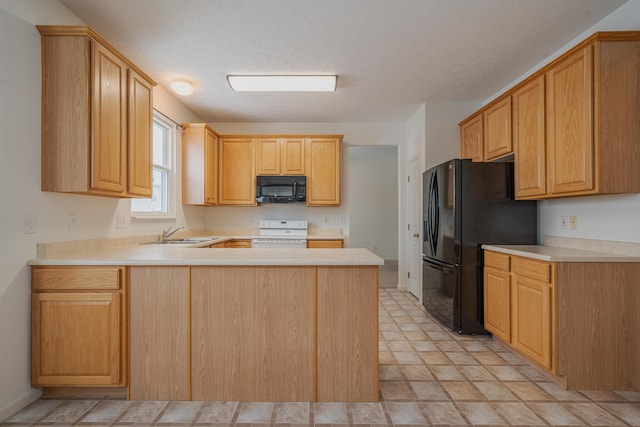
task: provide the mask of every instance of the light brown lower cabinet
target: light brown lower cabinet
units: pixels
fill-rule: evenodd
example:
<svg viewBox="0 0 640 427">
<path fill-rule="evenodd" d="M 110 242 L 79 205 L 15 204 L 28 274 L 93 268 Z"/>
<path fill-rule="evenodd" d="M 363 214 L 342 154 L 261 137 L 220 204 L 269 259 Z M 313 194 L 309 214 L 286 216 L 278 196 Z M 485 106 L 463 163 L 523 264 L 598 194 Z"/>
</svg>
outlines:
<svg viewBox="0 0 640 427">
<path fill-rule="evenodd" d="M 569 389 L 602 390 L 640 390 L 640 337 L 636 329 L 640 322 L 640 263 L 626 262 L 546 262 L 525 257 L 485 251 L 485 328 L 520 353 L 547 370 L 560 384 Z"/>
<path fill-rule="evenodd" d="M 126 383 L 126 344 L 126 279 L 123 267 L 32 267 L 32 363 L 31 384 L 37 387 L 123 387 Z"/>
<path fill-rule="evenodd" d="M 344 241 L 340 239 L 338 240 L 332 240 L 329 239 L 325 240 L 307 240 L 307 248 L 343 248 Z"/>
</svg>

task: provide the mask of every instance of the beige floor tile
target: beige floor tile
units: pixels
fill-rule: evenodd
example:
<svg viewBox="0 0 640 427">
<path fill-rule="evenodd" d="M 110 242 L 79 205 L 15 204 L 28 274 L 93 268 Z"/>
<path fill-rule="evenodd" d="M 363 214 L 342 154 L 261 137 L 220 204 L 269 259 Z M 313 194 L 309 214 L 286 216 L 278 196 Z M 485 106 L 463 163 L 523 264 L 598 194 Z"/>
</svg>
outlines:
<svg viewBox="0 0 640 427">
<path fill-rule="evenodd" d="M 504 384 L 512 390 L 520 398 L 525 401 L 553 401 L 554 399 L 552 396 L 539 387 L 534 383 L 530 382 L 526 382 L 505 382 Z"/>
<path fill-rule="evenodd" d="M 423 415 L 417 403 L 409 403 L 405 402 L 401 403 L 396 403 L 390 402 L 385 404 L 388 413 L 394 425 L 421 425 L 426 424 L 426 420 Z"/>
<path fill-rule="evenodd" d="M 542 418 L 550 424 L 552 425 L 567 426 L 578 426 L 585 425 L 582 421 L 558 403 L 530 403 L 526 406 L 533 411 L 537 416 Z"/>
<path fill-rule="evenodd" d="M 418 353 L 425 363 L 430 366 L 433 365 L 451 365 L 451 361 L 446 357 L 444 353 L 437 351 L 432 352 L 420 352 Z"/>
<path fill-rule="evenodd" d="M 393 354 L 390 352 L 379 352 L 379 364 L 382 365 L 395 365 L 396 363 L 395 359 L 393 358 Z"/>
<path fill-rule="evenodd" d="M 585 395 L 578 391 L 572 390 L 566 390 L 556 384 L 552 382 L 537 382 L 536 384 L 552 396 L 559 401 L 588 401 L 588 399 Z"/>
<path fill-rule="evenodd" d="M 475 358 L 482 364 L 486 366 L 491 365 L 508 365 L 508 362 L 507 362 L 493 352 L 487 351 L 483 352 L 481 351 L 471 353 Z"/>
<path fill-rule="evenodd" d="M 540 382 L 549 381 L 549 376 L 541 372 L 539 368 L 534 367 L 530 365 L 524 366 L 519 366 L 515 368 L 528 379 L 532 381 Z"/>
<path fill-rule="evenodd" d="M 381 381 L 390 380 L 403 380 L 404 378 L 399 367 L 392 365 L 380 365 L 379 368 L 379 378 Z"/>
<path fill-rule="evenodd" d="M 608 391 L 596 391 L 591 390 L 582 392 L 590 399 L 594 401 L 601 402 L 615 402 L 617 401 L 621 402 L 627 400 L 617 393 L 612 392 Z"/>
<path fill-rule="evenodd" d="M 315 424 L 348 424 L 347 405 L 344 403 L 314 403 L 314 420 Z"/>
<path fill-rule="evenodd" d="M 433 351 L 437 351 L 438 349 L 435 344 L 431 341 L 428 341 L 420 340 L 418 341 L 411 341 L 412 345 L 415 350 L 420 352 Z"/>
<path fill-rule="evenodd" d="M 158 416 L 164 408 L 168 405 L 168 401 L 134 401 L 128 408 L 118 422 L 119 423 L 152 423 Z"/>
<path fill-rule="evenodd" d="M 387 345 L 386 341 L 383 340 L 378 342 L 378 351 L 381 352 L 385 351 L 386 352 L 390 351 L 389 347 Z"/>
<path fill-rule="evenodd" d="M 526 379 L 518 370 L 510 366 L 486 366 L 486 369 L 499 379 L 502 381 L 525 381 Z"/>
<path fill-rule="evenodd" d="M 428 339 L 428 337 L 424 332 L 420 331 L 407 331 L 405 332 L 404 333 L 405 337 L 410 340 L 424 340 Z"/>
<path fill-rule="evenodd" d="M 410 389 L 407 382 L 403 381 L 380 381 L 380 388 L 382 396 L 385 401 L 394 400 L 398 400 L 413 401 L 417 399 Z"/>
<path fill-rule="evenodd" d="M 310 404 L 307 402 L 285 402 L 276 404 L 275 409 L 275 424 L 305 424 L 309 423 L 309 418 Z"/>
<path fill-rule="evenodd" d="M 480 402 L 462 402 L 458 404 L 461 411 L 469 420 L 474 425 L 503 425 L 507 424 L 503 420 L 488 403 Z"/>
<path fill-rule="evenodd" d="M 230 402 L 215 401 L 211 402 L 205 402 L 202 407 L 197 422 L 200 423 L 229 424 L 232 420 L 238 406 L 238 402 Z"/>
<path fill-rule="evenodd" d="M 481 366 L 458 366 L 457 368 L 468 380 L 473 381 L 496 381 L 496 377 L 493 376 L 485 367 Z"/>
<path fill-rule="evenodd" d="M 432 425 L 466 425 L 468 424 L 453 404 L 449 402 L 427 402 L 425 403 L 421 403 L 420 406 Z"/>
<path fill-rule="evenodd" d="M 600 403 L 599 406 L 633 426 L 640 426 L 640 407 L 629 403 Z"/>
<path fill-rule="evenodd" d="M 46 416 L 46 415 L 65 402 L 64 400 L 52 400 L 43 399 L 35 401 L 10 417 L 4 421 L 6 422 L 15 423 L 21 423 L 32 424 Z"/>
<path fill-rule="evenodd" d="M 387 347 L 392 351 L 412 351 L 414 350 L 409 341 L 390 341 L 387 343 Z"/>
<path fill-rule="evenodd" d="M 494 401 L 516 401 L 520 400 L 511 392 L 510 389 L 500 382 L 474 382 L 474 384 L 479 391 L 484 395 L 487 400 Z"/>
<path fill-rule="evenodd" d="M 447 340 L 449 341 L 437 341 L 433 343 L 438 347 L 439 351 L 446 352 L 460 352 L 464 351 L 464 349 L 458 342 L 451 340 Z"/>
<path fill-rule="evenodd" d="M 492 403 L 491 405 L 499 416 L 500 415 L 509 425 L 515 425 L 538 426 L 547 425 L 522 403 L 501 403 Z"/>
<path fill-rule="evenodd" d="M 399 351 L 393 351 L 394 358 L 395 358 L 398 364 L 403 365 L 416 365 L 422 363 L 422 360 L 418 352 L 410 351 L 405 352 L 403 351 L 397 352 Z"/>
<path fill-rule="evenodd" d="M 445 352 L 445 354 L 451 361 L 455 365 L 478 365 L 478 361 L 467 352 L 456 352 L 452 351 L 450 352 Z"/>
<path fill-rule="evenodd" d="M 387 424 L 387 420 L 382 407 L 381 403 L 351 403 L 349 406 L 352 418 L 354 424 Z"/>
<path fill-rule="evenodd" d="M 615 393 L 620 396 L 624 398 L 626 400 L 630 402 L 640 402 L 640 391 L 616 391 Z"/>
<path fill-rule="evenodd" d="M 105 400 L 96 404 L 81 421 L 81 423 L 114 423 L 126 409 L 130 406 L 131 402 L 120 400 Z"/>
<path fill-rule="evenodd" d="M 414 366 L 410 365 L 406 365 L 404 366 L 400 366 L 400 370 L 404 376 L 408 381 L 425 381 L 434 380 L 433 376 L 425 365 L 418 365 Z"/>
<path fill-rule="evenodd" d="M 379 330 L 382 331 L 392 331 L 399 332 L 400 330 L 400 328 L 394 323 L 382 323 L 380 324 L 379 325 Z"/>
<path fill-rule="evenodd" d="M 404 324 L 400 324 L 398 325 L 400 330 L 404 332 L 412 332 L 421 331 L 420 327 L 415 323 L 415 319 L 412 318 L 412 319 L 411 323 Z"/>
<path fill-rule="evenodd" d="M 452 366 L 429 366 L 430 370 L 437 379 L 441 381 L 464 381 L 464 377 L 456 367 Z"/>
<path fill-rule="evenodd" d="M 90 408 L 99 402 L 92 400 L 69 400 L 54 408 L 47 416 L 42 419 L 42 422 L 47 423 L 74 423 L 82 418 Z"/>
<path fill-rule="evenodd" d="M 178 423 L 192 423 L 203 403 L 198 401 L 173 401 L 169 405 L 165 410 L 158 422 L 171 424 Z"/>
<path fill-rule="evenodd" d="M 241 404 L 240 411 L 237 420 L 238 423 L 270 423 L 274 406 L 274 402 L 246 402 Z"/>
<path fill-rule="evenodd" d="M 484 344 L 484 343 L 476 341 L 472 341 L 470 340 L 468 341 L 461 341 L 460 344 L 464 349 L 470 352 L 486 352 L 491 350 Z"/>
<path fill-rule="evenodd" d="M 443 382 L 442 385 L 453 399 L 457 401 L 482 401 L 486 398 L 476 389 L 472 383 L 464 381 L 456 381 L 454 382 Z"/>
<path fill-rule="evenodd" d="M 451 340 L 451 336 L 448 333 L 444 332 L 436 332 L 428 331 L 427 334 L 432 340 L 437 341 L 446 341 Z"/>
<path fill-rule="evenodd" d="M 431 401 L 450 401 L 449 397 L 440 383 L 433 381 L 412 381 L 410 385 L 418 399 L 418 400 Z"/>
<path fill-rule="evenodd" d="M 390 341 L 405 341 L 406 339 L 405 335 L 401 332 L 387 331 L 381 331 L 381 333 L 385 340 Z"/>
<path fill-rule="evenodd" d="M 527 364 L 527 363 L 523 358 L 519 356 L 514 353 L 505 351 L 496 352 L 496 354 L 504 360 L 511 365 L 516 366 L 528 365 Z"/>
<path fill-rule="evenodd" d="M 609 414 L 599 407 L 594 403 L 565 403 L 563 406 L 575 415 L 582 419 L 586 424 L 596 426 L 620 426 L 625 425 L 625 423 Z"/>
</svg>

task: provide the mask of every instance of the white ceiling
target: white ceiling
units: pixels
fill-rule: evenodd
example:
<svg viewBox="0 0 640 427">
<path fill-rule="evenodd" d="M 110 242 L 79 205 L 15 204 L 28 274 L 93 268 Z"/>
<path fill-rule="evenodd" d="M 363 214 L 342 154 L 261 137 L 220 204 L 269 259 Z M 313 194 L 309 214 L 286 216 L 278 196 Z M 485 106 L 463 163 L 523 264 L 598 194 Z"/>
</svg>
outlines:
<svg viewBox="0 0 640 427">
<path fill-rule="evenodd" d="M 625 2 L 620 0 L 130 0 L 59 0 L 166 89 L 173 78 L 185 77 L 196 82 L 196 93 L 180 100 L 206 122 L 347 122 L 406 121 L 423 102 L 481 101 L 488 98 Z M 228 87 L 226 75 L 242 73 L 258 74 L 271 73 L 335 73 L 339 76 L 337 93 L 235 93 Z"/>
</svg>

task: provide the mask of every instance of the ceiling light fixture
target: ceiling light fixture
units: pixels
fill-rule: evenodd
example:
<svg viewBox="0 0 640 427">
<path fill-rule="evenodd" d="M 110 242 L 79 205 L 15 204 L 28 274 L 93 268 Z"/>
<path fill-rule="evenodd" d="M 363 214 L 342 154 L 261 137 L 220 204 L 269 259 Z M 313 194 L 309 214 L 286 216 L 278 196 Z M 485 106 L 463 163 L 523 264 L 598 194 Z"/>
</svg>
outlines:
<svg viewBox="0 0 640 427">
<path fill-rule="evenodd" d="M 277 92 L 332 92 L 336 91 L 337 83 L 337 75 L 228 75 L 227 79 L 230 86 L 234 91 L 254 91 Z"/>
<path fill-rule="evenodd" d="M 170 88 L 177 94 L 185 96 L 194 93 L 194 86 L 192 82 L 188 80 L 184 79 L 174 79 L 171 83 Z"/>
</svg>

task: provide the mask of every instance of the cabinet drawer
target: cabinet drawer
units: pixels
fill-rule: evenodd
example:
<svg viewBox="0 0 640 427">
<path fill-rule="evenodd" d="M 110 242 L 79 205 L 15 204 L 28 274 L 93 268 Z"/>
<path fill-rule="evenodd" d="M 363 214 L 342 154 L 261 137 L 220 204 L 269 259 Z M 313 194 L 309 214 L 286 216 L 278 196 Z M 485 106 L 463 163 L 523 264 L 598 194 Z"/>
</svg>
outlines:
<svg viewBox="0 0 640 427">
<path fill-rule="evenodd" d="M 498 269 L 498 270 L 509 271 L 510 267 L 510 256 L 505 254 L 489 251 L 485 251 L 484 256 L 484 267 L 492 267 Z"/>
<path fill-rule="evenodd" d="M 341 240 L 308 240 L 307 243 L 307 248 L 342 248 L 343 246 L 343 241 Z"/>
<path fill-rule="evenodd" d="M 516 257 L 512 257 L 511 264 L 512 262 L 512 272 L 516 274 L 547 283 L 551 283 L 552 279 L 552 265 L 546 262 L 534 260 L 526 258 Z"/>
<path fill-rule="evenodd" d="M 36 291 L 55 290 L 115 290 L 120 289 L 121 283 L 121 267 L 79 268 L 40 268 L 34 267 L 32 270 L 32 290 Z"/>
</svg>

